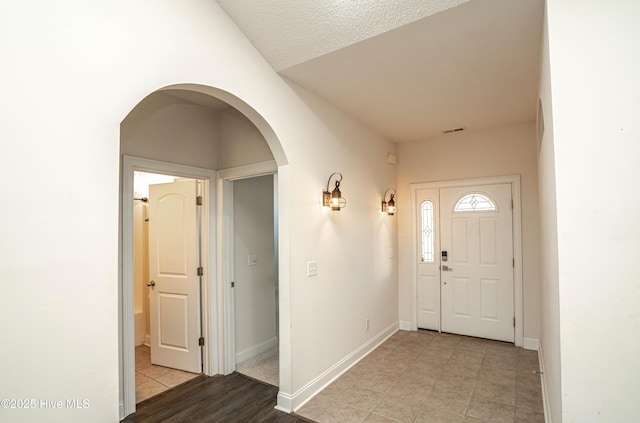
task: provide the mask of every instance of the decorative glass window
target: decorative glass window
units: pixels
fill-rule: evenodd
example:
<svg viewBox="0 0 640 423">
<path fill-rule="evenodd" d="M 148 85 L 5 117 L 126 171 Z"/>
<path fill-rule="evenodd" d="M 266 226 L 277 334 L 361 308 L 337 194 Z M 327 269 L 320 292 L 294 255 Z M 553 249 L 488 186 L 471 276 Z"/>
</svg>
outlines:
<svg viewBox="0 0 640 423">
<path fill-rule="evenodd" d="M 497 209 L 493 201 L 485 195 L 477 193 L 473 193 L 464 196 L 463 198 L 459 200 L 454 209 L 454 212 L 483 211 L 493 211 Z"/>
<path fill-rule="evenodd" d="M 428 200 L 421 203 L 421 230 L 422 238 L 421 261 L 424 262 L 434 262 L 434 256 L 435 244 L 433 227 L 434 229 L 434 217 L 433 202 Z"/>
</svg>

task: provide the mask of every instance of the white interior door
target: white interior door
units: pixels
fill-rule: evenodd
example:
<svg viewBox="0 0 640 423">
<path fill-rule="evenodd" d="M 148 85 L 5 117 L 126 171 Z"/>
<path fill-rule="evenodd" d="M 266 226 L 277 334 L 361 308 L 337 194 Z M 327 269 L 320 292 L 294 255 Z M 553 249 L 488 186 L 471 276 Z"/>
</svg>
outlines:
<svg viewBox="0 0 640 423">
<path fill-rule="evenodd" d="M 421 189 L 416 192 L 417 222 L 419 235 L 417 239 L 418 243 L 417 248 L 418 255 L 417 260 L 418 266 L 417 291 L 418 299 L 417 303 L 418 311 L 417 315 L 418 327 L 422 329 L 440 330 L 440 297 L 439 246 L 439 233 L 438 229 L 439 221 L 439 189 Z"/>
<path fill-rule="evenodd" d="M 513 255 L 512 219 L 512 196 L 510 183 L 482 186 L 447 188 L 440 190 L 441 285 L 442 331 L 511 342 L 514 342 Z M 447 261 L 443 260 L 446 251 Z"/>
<path fill-rule="evenodd" d="M 198 265 L 198 232 L 196 199 L 197 193 L 197 180 L 184 180 L 171 183 L 149 185 L 149 276 L 151 280 L 150 303 L 151 360 L 154 364 L 197 373 L 201 373 L 201 355 L 199 343 L 200 331 L 200 307 Z"/>
</svg>

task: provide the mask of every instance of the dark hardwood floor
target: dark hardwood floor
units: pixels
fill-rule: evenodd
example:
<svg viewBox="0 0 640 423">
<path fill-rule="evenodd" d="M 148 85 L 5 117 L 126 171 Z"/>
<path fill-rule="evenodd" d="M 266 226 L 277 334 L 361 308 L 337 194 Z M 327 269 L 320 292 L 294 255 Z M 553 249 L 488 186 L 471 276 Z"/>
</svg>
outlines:
<svg viewBox="0 0 640 423">
<path fill-rule="evenodd" d="M 293 416 L 274 409 L 276 403 L 277 387 L 265 384 L 236 373 L 226 376 L 220 376 L 208 377 L 203 375 L 142 402 L 138 404 L 136 413 L 123 420 L 124 423 L 133 423 L 172 422 L 179 423 L 190 422 L 194 423 L 217 422 L 250 422 L 254 423 L 263 422 L 292 423 L 313 422 L 298 416 Z"/>
</svg>

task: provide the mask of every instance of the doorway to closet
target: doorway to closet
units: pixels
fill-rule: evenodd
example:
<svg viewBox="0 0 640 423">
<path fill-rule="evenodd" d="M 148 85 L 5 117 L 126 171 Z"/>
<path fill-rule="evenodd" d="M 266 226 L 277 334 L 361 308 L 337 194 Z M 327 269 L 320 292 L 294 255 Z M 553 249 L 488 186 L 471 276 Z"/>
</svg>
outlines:
<svg viewBox="0 0 640 423">
<path fill-rule="evenodd" d="M 279 385 L 278 344 L 278 291 L 276 257 L 276 229 L 274 191 L 274 174 L 233 181 L 233 234 L 234 289 L 235 351 L 236 371 L 256 379 L 275 386 Z"/>
<path fill-rule="evenodd" d="M 279 280 L 278 257 L 278 197 L 276 165 L 272 161 L 258 164 L 220 171 L 218 177 L 218 189 L 221 194 L 219 208 L 222 228 L 223 280 L 224 285 L 226 350 L 225 355 L 225 373 L 238 372 L 271 385 L 279 386 Z"/>
</svg>

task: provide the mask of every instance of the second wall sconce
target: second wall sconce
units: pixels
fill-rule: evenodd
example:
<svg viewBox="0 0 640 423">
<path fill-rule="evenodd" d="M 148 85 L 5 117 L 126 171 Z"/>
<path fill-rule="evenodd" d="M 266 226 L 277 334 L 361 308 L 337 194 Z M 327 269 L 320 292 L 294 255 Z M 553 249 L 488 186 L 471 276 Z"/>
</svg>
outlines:
<svg viewBox="0 0 640 423">
<path fill-rule="evenodd" d="M 326 191 L 323 191 L 323 206 L 330 207 L 332 211 L 339 211 L 346 206 L 346 199 L 342 197 L 339 187 L 342 180 L 342 174 L 337 172 L 331 174 L 328 180 L 327 185 Z M 334 189 L 330 193 L 329 188 L 331 180 L 336 175 L 335 181 L 335 185 Z"/>
<path fill-rule="evenodd" d="M 397 207 L 396 207 L 394 198 L 396 193 L 396 189 L 390 188 L 385 191 L 381 205 L 381 210 L 389 215 L 394 215 L 397 211 Z M 390 197 L 388 201 L 386 201 L 388 191 L 392 191 L 394 192 L 390 194 Z"/>
</svg>

